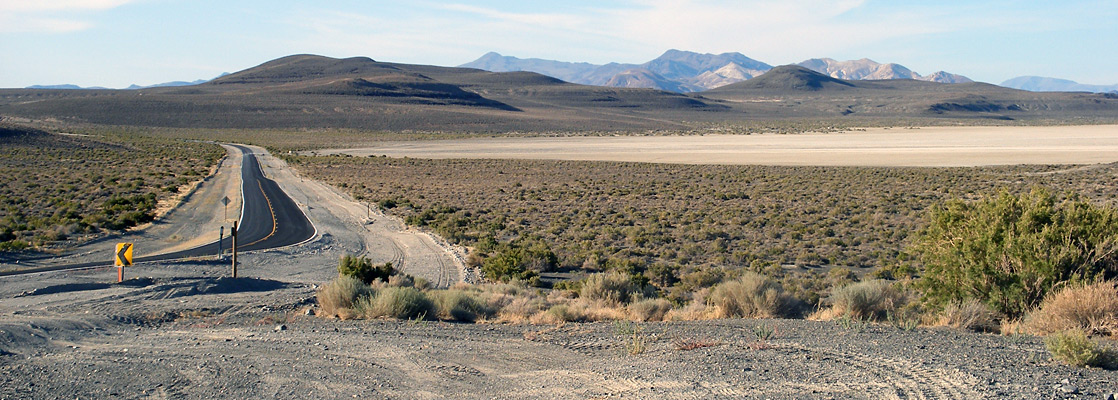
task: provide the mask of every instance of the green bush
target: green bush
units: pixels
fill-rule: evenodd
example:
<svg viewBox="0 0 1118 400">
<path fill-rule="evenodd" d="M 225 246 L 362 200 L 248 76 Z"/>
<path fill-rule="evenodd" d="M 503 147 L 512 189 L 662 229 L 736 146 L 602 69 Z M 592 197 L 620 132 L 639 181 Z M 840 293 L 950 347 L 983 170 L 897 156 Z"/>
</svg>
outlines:
<svg viewBox="0 0 1118 400">
<path fill-rule="evenodd" d="M 1054 358 L 1073 366 L 1084 367 L 1095 367 L 1113 369 L 1117 367 L 1118 357 L 1114 349 L 1109 348 L 1094 342 L 1082 330 L 1070 330 L 1053 334 L 1045 338 L 1045 345 Z"/>
<path fill-rule="evenodd" d="M 786 293 L 780 283 L 753 272 L 747 272 L 741 278 L 720 284 L 713 289 L 710 295 L 710 302 L 720 308 L 721 316 L 728 318 L 775 318 L 795 316 L 798 312 L 798 305 L 795 299 Z"/>
<path fill-rule="evenodd" d="M 507 282 L 512 279 L 531 281 L 536 280 L 540 272 L 550 271 L 558 265 L 558 261 L 555 255 L 546 244 L 540 241 L 528 241 L 524 243 L 516 242 L 499 246 L 497 253 L 482 261 L 482 271 L 489 280 Z"/>
<path fill-rule="evenodd" d="M 339 275 L 351 277 L 355 278 L 367 284 L 379 279 L 386 282 L 395 272 L 391 263 L 387 263 L 379 266 L 373 266 L 372 262 L 365 256 L 358 257 L 348 254 L 341 257 L 338 268 Z"/>
<path fill-rule="evenodd" d="M 859 320 L 884 320 L 905 306 L 907 302 L 905 292 L 899 289 L 892 282 L 881 280 L 871 280 L 850 284 L 832 289 L 832 293 L 828 300 L 831 305 L 833 317 L 840 317 L 844 316 Z"/>
<path fill-rule="evenodd" d="M 1118 275 L 1118 213 L 1113 208 L 1097 206 L 1075 198 L 1059 201 L 1044 189 L 1035 189 L 1027 195 L 1016 196 L 1004 191 L 994 197 L 971 203 L 955 200 L 933 209 L 928 226 L 920 232 L 913 248 L 926 266 L 918 283 L 928 304 L 939 307 L 976 298 L 1009 317 L 1016 317 L 1038 305 L 1055 285 L 1065 281 L 1082 282 Z"/>
</svg>

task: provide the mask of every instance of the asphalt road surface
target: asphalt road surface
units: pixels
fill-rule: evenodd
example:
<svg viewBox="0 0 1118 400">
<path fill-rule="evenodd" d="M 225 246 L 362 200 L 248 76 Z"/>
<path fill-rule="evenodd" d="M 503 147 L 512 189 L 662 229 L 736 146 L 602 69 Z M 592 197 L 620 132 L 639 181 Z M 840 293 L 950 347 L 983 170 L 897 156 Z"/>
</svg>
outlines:
<svg viewBox="0 0 1118 400">
<path fill-rule="evenodd" d="M 315 228 L 293 200 L 272 180 L 265 177 L 256 157 L 252 150 L 244 146 L 232 145 L 244 153 L 242 165 L 242 187 L 244 206 L 238 225 L 239 229 L 237 250 L 240 252 L 276 248 L 296 244 L 307 240 L 315 234 Z M 170 260 L 211 255 L 217 255 L 219 247 L 218 240 L 208 244 L 184 250 L 156 255 L 134 258 L 133 263 Z M 0 276 L 16 275 L 50 271 L 112 266 L 112 261 L 81 263 L 46 266 L 12 271 L 0 272 Z M 224 252 L 228 252 L 232 244 L 231 238 L 227 236 L 219 246 Z"/>
</svg>

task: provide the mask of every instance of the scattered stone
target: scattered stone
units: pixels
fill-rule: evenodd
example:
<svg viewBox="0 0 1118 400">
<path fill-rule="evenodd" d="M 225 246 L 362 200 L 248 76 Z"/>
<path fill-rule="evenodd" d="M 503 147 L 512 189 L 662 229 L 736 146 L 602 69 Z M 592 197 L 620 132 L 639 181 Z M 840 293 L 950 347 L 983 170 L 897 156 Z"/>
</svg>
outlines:
<svg viewBox="0 0 1118 400">
<path fill-rule="evenodd" d="M 1060 389 L 1063 393 L 1070 394 L 1077 394 L 1079 393 L 1079 389 L 1077 386 L 1068 384 L 1063 384 L 1065 385 L 1061 385 Z"/>
<path fill-rule="evenodd" d="M 316 315 L 316 314 L 313 308 L 307 308 L 304 313 L 304 314 L 308 316 L 312 316 Z"/>
<path fill-rule="evenodd" d="M 284 324 L 278 324 L 274 329 L 276 332 L 283 331 L 287 330 L 287 326 Z"/>
</svg>

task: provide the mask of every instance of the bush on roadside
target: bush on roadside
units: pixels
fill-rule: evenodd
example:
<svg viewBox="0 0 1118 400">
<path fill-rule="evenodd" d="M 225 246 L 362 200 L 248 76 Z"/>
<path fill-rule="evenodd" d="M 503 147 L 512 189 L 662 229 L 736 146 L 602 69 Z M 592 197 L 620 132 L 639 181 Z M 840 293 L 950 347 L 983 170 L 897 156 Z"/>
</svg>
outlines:
<svg viewBox="0 0 1118 400">
<path fill-rule="evenodd" d="M 324 315 L 333 316 L 337 316 L 344 312 L 343 310 L 351 310 L 355 308 L 355 304 L 361 297 L 369 297 L 372 293 L 371 289 L 366 284 L 355 278 L 348 276 L 340 276 L 319 289 L 316 294 L 317 301 Z"/>
<path fill-rule="evenodd" d="M 797 300 L 784 292 L 783 288 L 779 283 L 754 272 L 747 272 L 740 278 L 720 284 L 712 290 L 709 299 L 710 303 L 718 308 L 718 316 L 725 318 L 777 318 L 792 317 L 799 313 Z"/>
<path fill-rule="evenodd" d="M 1045 345 L 1054 358 L 1072 366 L 1083 367 L 1094 367 L 1110 369 L 1118 369 L 1118 352 L 1114 349 L 1092 341 L 1085 332 L 1073 329 L 1052 334 L 1045 338 Z"/>
<path fill-rule="evenodd" d="M 437 312 L 434 304 L 423 292 L 411 287 L 386 287 L 380 290 L 365 303 L 359 302 L 357 309 L 365 318 L 375 318 L 384 317 L 400 319 L 434 319 Z"/>
<path fill-rule="evenodd" d="M 372 264 L 371 260 L 364 256 L 357 257 L 352 255 L 346 254 L 340 258 L 338 269 L 339 275 L 353 277 L 365 283 L 370 283 L 378 279 L 386 282 L 395 272 L 391 263 L 375 266 Z"/>
<path fill-rule="evenodd" d="M 490 318 L 493 314 L 492 310 L 485 304 L 470 293 L 463 290 L 455 289 L 448 290 L 440 290 L 429 292 L 432 298 L 436 307 L 438 318 L 444 320 L 454 320 L 466 322 L 474 322 L 480 318 Z"/>
<path fill-rule="evenodd" d="M 1113 337 L 1118 336 L 1118 281 L 1112 280 L 1086 285 L 1070 285 L 1048 296 L 1037 309 L 1029 313 L 1025 319 L 1025 327 L 1028 332 L 1042 335 L 1069 330 L 1081 330 L 1093 335 L 1107 335 Z"/>
<path fill-rule="evenodd" d="M 898 288 L 892 282 L 881 280 L 871 280 L 850 284 L 832 289 L 832 294 L 827 300 L 830 305 L 829 318 L 847 317 L 858 320 L 868 320 L 879 321 L 886 320 L 889 315 L 896 313 L 906 305 L 908 297 L 904 291 Z"/>
</svg>

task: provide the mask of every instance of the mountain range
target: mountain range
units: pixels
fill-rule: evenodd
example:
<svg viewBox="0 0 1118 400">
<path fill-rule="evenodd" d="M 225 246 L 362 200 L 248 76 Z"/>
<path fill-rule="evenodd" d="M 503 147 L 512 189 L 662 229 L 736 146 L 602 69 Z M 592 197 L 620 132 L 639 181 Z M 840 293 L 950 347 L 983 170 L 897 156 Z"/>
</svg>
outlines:
<svg viewBox="0 0 1118 400">
<path fill-rule="evenodd" d="M 604 65 L 566 62 L 533 58 L 522 59 L 491 52 L 474 61 L 459 66 L 497 72 L 527 71 L 540 73 L 573 83 L 600 86 L 640 88 L 650 88 L 680 93 L 699 92 L 754 78 L 772 69 L 771 65 L 750 58 L 740 53 L 705 54 L 676 50 L 669 50 L 659 57 L 642 64 L 609 63 Z M 883 64 L 867 59 L 848 61 L 838 61 L 827 58 L 805 60 L 797 65 L 840 79 L 862 80 L 911 79 L 947 83 L 964 83 L 972 81 L 966 77 L 941 71 L 925 76 L 920 75 L 903 66 L 891 63 Z"/>
<path fill-rule="evenodd" d="M 872 125 L 920 122 L 977 123 L 965 121 L 1114 121 L 1118 115 L 1118 94 L 1062 93 L 1034 93 L 977 82 L 946 84 L 909 79 L 879 80 L 844 80 L 797 65 L 773 67 L 760 76 L 697 93 L 678 93 L 652 89 L 575 84 L 533 72 L 491 72 L 478 69 L 381 62 L 365 57 L 339 59 L 314 55 L 294 55 L 281 58 L 200 84 L 130 90 L 78 90 L 0 89 L 0 119 L 120 126 L 168 127 L 202 129 L 346 129 L 399 132 L 560 132 L 669 131 L 682 132 L 743 126 L 800 126 L 804 124 Z M 635 84 L 678 76 L 745 75 L 750 69 L 759 70 L 759 64 L 749 64 L 745 58 L 731 54 L 676 58 L 647 63 L 641 72 L 623 68 L 611 77 Z"/>
<path fill-rule="evenodd" d="M 125 88 L 127 90 L 133 90 L 163 87 L 175 87 L 196 85 L 208 82 L 214 79 L 201 79 L 193 81 L 174 81 L 144 86 L 133 84 Z M 36 85 L 28 86 L 27 89 L 51 89 L 74 90 L 103 90 L 108 88 L 96 86 L 94 87 L 83 87 L 78 85 L 68 84 L 60 84 L 58 85 Z M 228 75 L 228 73 L 222 73 L 218 78 Z"/>
<path fill-rule="evenodd" d="M 1096 85 L 1082 84 L 1069 80 L 1055 78 L 1034 76 L 1021 76 L 1001 82 L 1001 86 L 1018 89 L 1039 92 L 1090 92 L 1095 93 L 1118 92 L 1118 84 L 1114 85 Z"/>
</svg>

